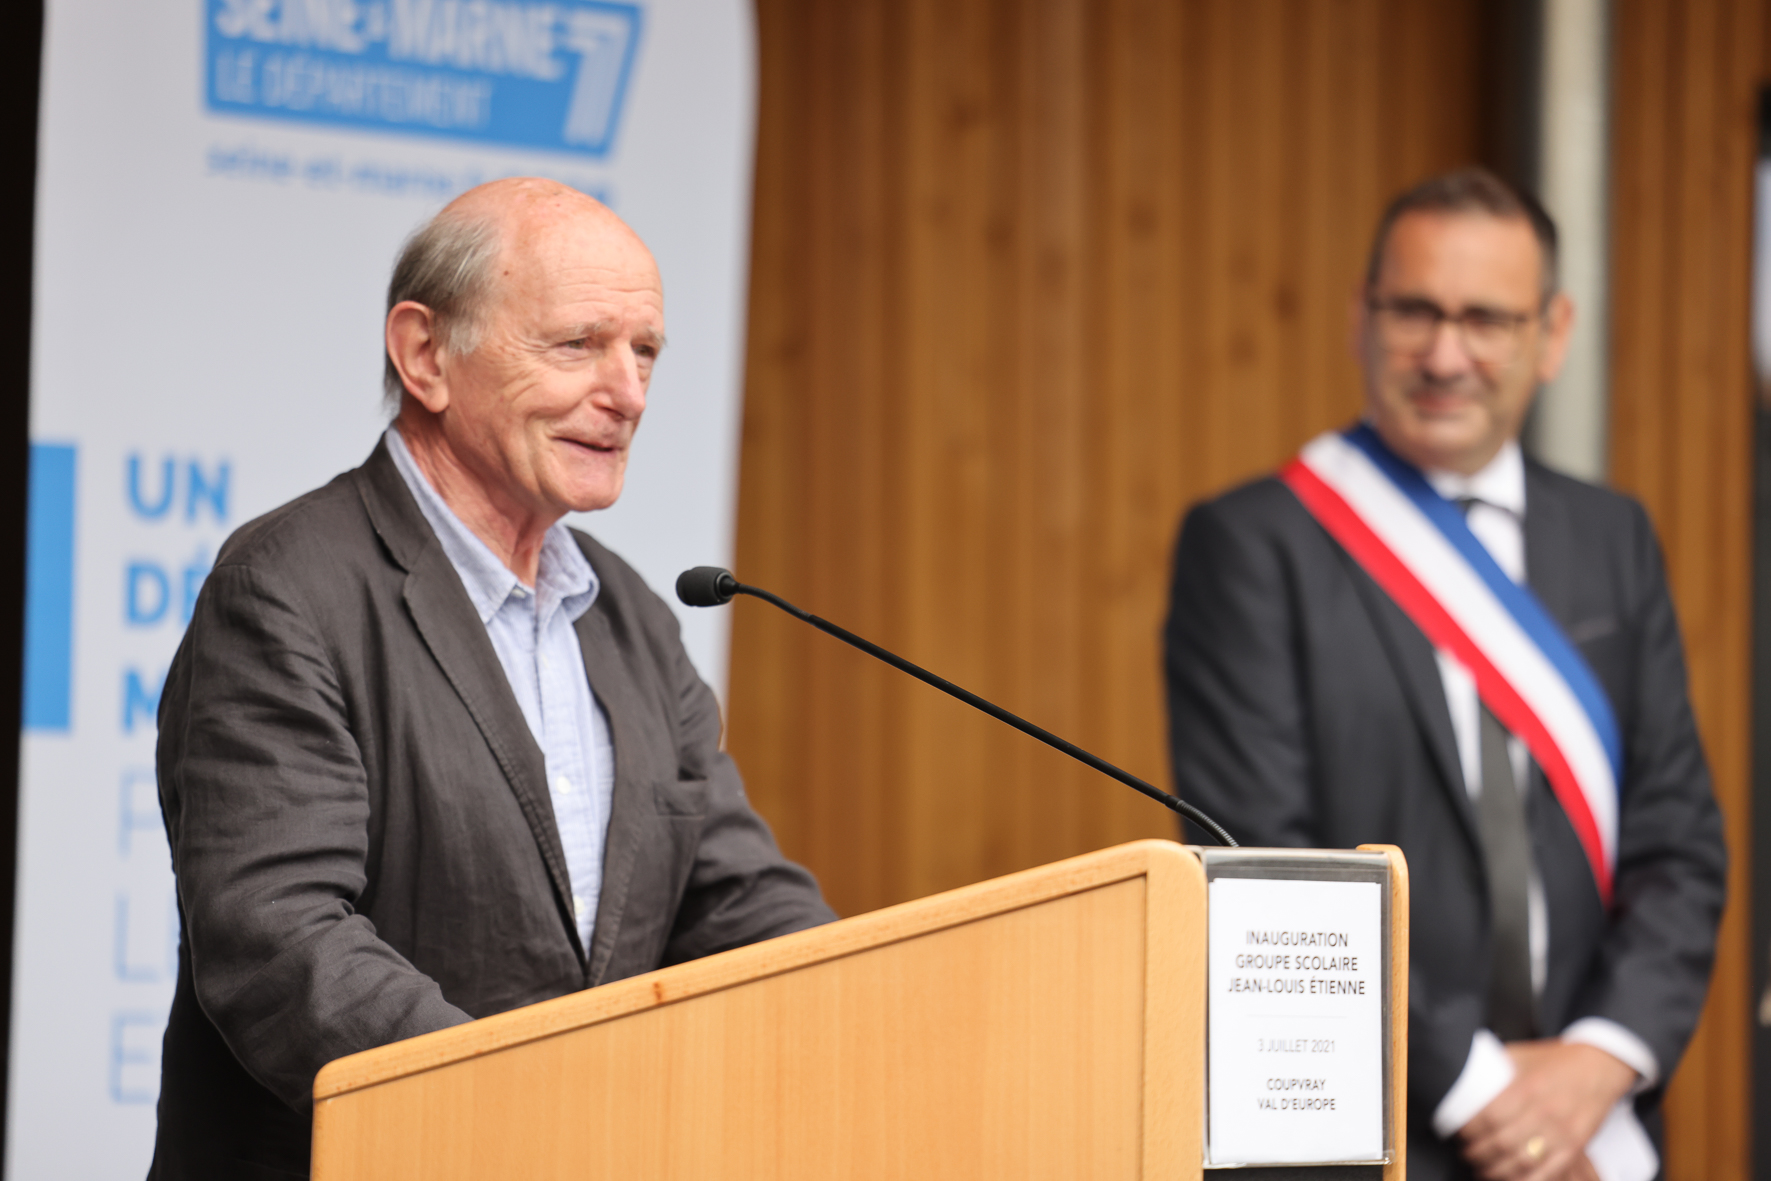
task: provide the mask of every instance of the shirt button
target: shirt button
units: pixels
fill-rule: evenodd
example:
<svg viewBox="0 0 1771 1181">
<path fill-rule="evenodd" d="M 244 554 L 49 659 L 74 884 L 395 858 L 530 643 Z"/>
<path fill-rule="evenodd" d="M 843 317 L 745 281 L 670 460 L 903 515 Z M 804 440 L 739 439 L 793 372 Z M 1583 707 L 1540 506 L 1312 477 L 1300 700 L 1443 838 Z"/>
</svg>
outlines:
<svg viewBox="0 0 1771 1181">
<path fill-rule="evenodd" d="M 574 918 L 582 917 L 587 905 L 587 899 L 579 895 L 575 895 L 573 898 Z"/>
<path fill-rule="evenodd" d="M 555 788 L 558 793 L 563 796 L 572 794 L 573 786 L 569 778 L 562 774 L 556 777 L 555 784 Z"/>
</svg>

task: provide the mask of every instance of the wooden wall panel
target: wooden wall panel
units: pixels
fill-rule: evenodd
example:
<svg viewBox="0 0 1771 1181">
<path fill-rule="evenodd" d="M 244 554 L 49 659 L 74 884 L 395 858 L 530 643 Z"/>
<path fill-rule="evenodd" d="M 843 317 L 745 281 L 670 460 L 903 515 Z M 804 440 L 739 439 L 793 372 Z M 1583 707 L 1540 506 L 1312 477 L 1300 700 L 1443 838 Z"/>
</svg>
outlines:
<svg viewBox="0 0 1771 1181">
<path fill-rule="evenodd" d="M 1387 196 L 1416 177 L 1472 159 L 1477 151 L 1479 4 L 1395 0 L 760 0 L 761 94 L 750 329 L 737 554 L 740 575 L 873 638 L 1160 784 L 1169 781 L 1158 647 L 1172 537 L 1187 503 L 1275 466 L 1312 434 L 1354 416 L 1360 397 L 1346 342 L 1348 306 L 1372 224 Z M 838 910 L 851 914 L 1173 827 L 1161 808 L 754 601 L 736 604 L 728 742 L 787 850 L 816 870 Z"/>
<path fill-rule="evenodd" d="M 1764 0 L 1623 0 L 1616 8 L 1613 242 L 1612 482 L 1642 498 L 1658 526 L 1689 654 L 1692 697 L 1727 820 L 1731 854 L 1730 903 L 1706 1016 L 1669 1093 L 1667 1175 L 1674 1181 L 1750 1176 L 1749 1069 L 1751 754 L 1750 609 L 1753 417 L 1748 332 L 1756 91 L 1771 74 L 1771 4 Z"/>
<path fill-rule="evenodd" d="M 760 0 L 761 106 L 738 558 L 740 574 L 878 640 L 1160 783 L 1168 781 L 1157 645 L 1173 531 L 1187 503 L 1274 466 L 1307 437 L 1356 413 L 1358 381 L 1346 347 L 1346 307 L 1380 203 L 1407 181 L 1477 156 L 1485 5 L 1401 0 Z M 1749 404 L 1745 334 L 1753 88 L 1767 73 L 1767 0 L 1619 0 L 1617 28 L 1613 469 L 1616 483 L 1642 497 L 1660 527 L 1691 655 L 1693 695 L 1736 846 L 1734 898 L 1746 898 Z M 815 869 L 839 910 L 851 914 L 1172 827 L 1163 812 L 1112 783 L 757 603 L 736 605 L 729 743 L 788 851 Z M 1669 1175 L 1676 1179 L 1746 1176 L 1746 915 L 1731 907 L 1711 1008 L 1669 1100 Z"/>
</svg>

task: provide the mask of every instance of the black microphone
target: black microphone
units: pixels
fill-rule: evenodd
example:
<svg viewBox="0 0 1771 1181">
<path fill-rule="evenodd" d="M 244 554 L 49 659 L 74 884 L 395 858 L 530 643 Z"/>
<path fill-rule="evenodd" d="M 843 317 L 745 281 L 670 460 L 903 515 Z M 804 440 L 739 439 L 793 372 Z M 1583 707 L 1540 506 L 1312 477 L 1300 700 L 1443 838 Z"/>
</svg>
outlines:
<svg viewBox="0 0 1771 1181">
<path fill-rule="evenodd" d="M 702 566 L 681 572 L 676 582 L 676 591 L 679 598 L 686 606 L 707 607 L 725 605 L 740 592 L 741 587 L 731 572 L 723 568 Z"/>
<path fill-rule="evenodd" d="M 769 591 L 739 583 L 729 570 L 717 567 L 697 567 L 683 572 L 675 583 L 679 599 L 688 606 L 703 607 L 724 605 L 740 594 L 762 599 L 787 613 L 980 710 L 1065 753 L 1096 770 L 1119 781 L 1199 825 L 1224 847 L 1238 847 L 1238 843 L 1214 820 L 1194 806 L 1122 770 L 1087 751 L 845 629 L 797 607 Z"/>
</svg>

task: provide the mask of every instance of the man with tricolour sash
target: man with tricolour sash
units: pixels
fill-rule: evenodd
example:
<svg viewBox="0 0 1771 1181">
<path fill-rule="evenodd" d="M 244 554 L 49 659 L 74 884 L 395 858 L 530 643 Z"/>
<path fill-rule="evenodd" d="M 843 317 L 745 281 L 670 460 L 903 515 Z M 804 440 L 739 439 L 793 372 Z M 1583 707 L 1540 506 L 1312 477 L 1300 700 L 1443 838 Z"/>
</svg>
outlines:
<svg viewBox="0 0 1771 1181">
<path fill-rule="evenodd" d="M 1659 1095 L 1699 1020 L 1712 962 L 1726 871 L 1721 822 L 1688 699 L 1683 652 L 1657 541 L 1644 511 L 1631 499 L 1550 471 L 1523 455 L 1517 438 L 1537 388 L 1560 368 L 1575 312 L 1556 284 L 1556 228 L 1536 201 L 1482 170 L 1435 177 L 1397 198 L 1381 220 L 1354 315 L 1366 397 L 1362 422 L 1311 440 L 1282 471 L 1191 510 L 1177 548 L 1166 656 L 1176 788 L 1250 845 L 1333 847 L 1394 842 L 1406 852 L 1412 877 L 1408 1163 L 1411 1181 L 1477 1176 L 1498 1181 L 1648 1181 L 1659 1173 Z"/>
</svg>

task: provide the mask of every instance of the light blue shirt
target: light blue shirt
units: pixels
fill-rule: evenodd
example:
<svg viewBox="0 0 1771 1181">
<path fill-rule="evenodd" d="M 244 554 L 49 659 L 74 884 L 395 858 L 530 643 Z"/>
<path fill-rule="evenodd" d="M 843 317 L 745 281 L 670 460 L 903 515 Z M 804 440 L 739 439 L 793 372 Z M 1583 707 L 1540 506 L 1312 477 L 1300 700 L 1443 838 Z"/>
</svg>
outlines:
<svg viewBox="0 0 1771 1181">
<path fill-rule="evenodd" d="M 391 456 L 474 604 L 543 757 L 552 806 L 566 861 L 580 945 L 588 952 L 598 903 L 613 785 L 614 758 L 608 721 L 589 684 L 574 623 L 594 602 L 600 585 L 595 572 L 564 525 L 556 522 L 544 536 L 535 587 L 527 588 L 453 512 L 419 470 L 396 426 L 384 434 Z"/>
</svg>

